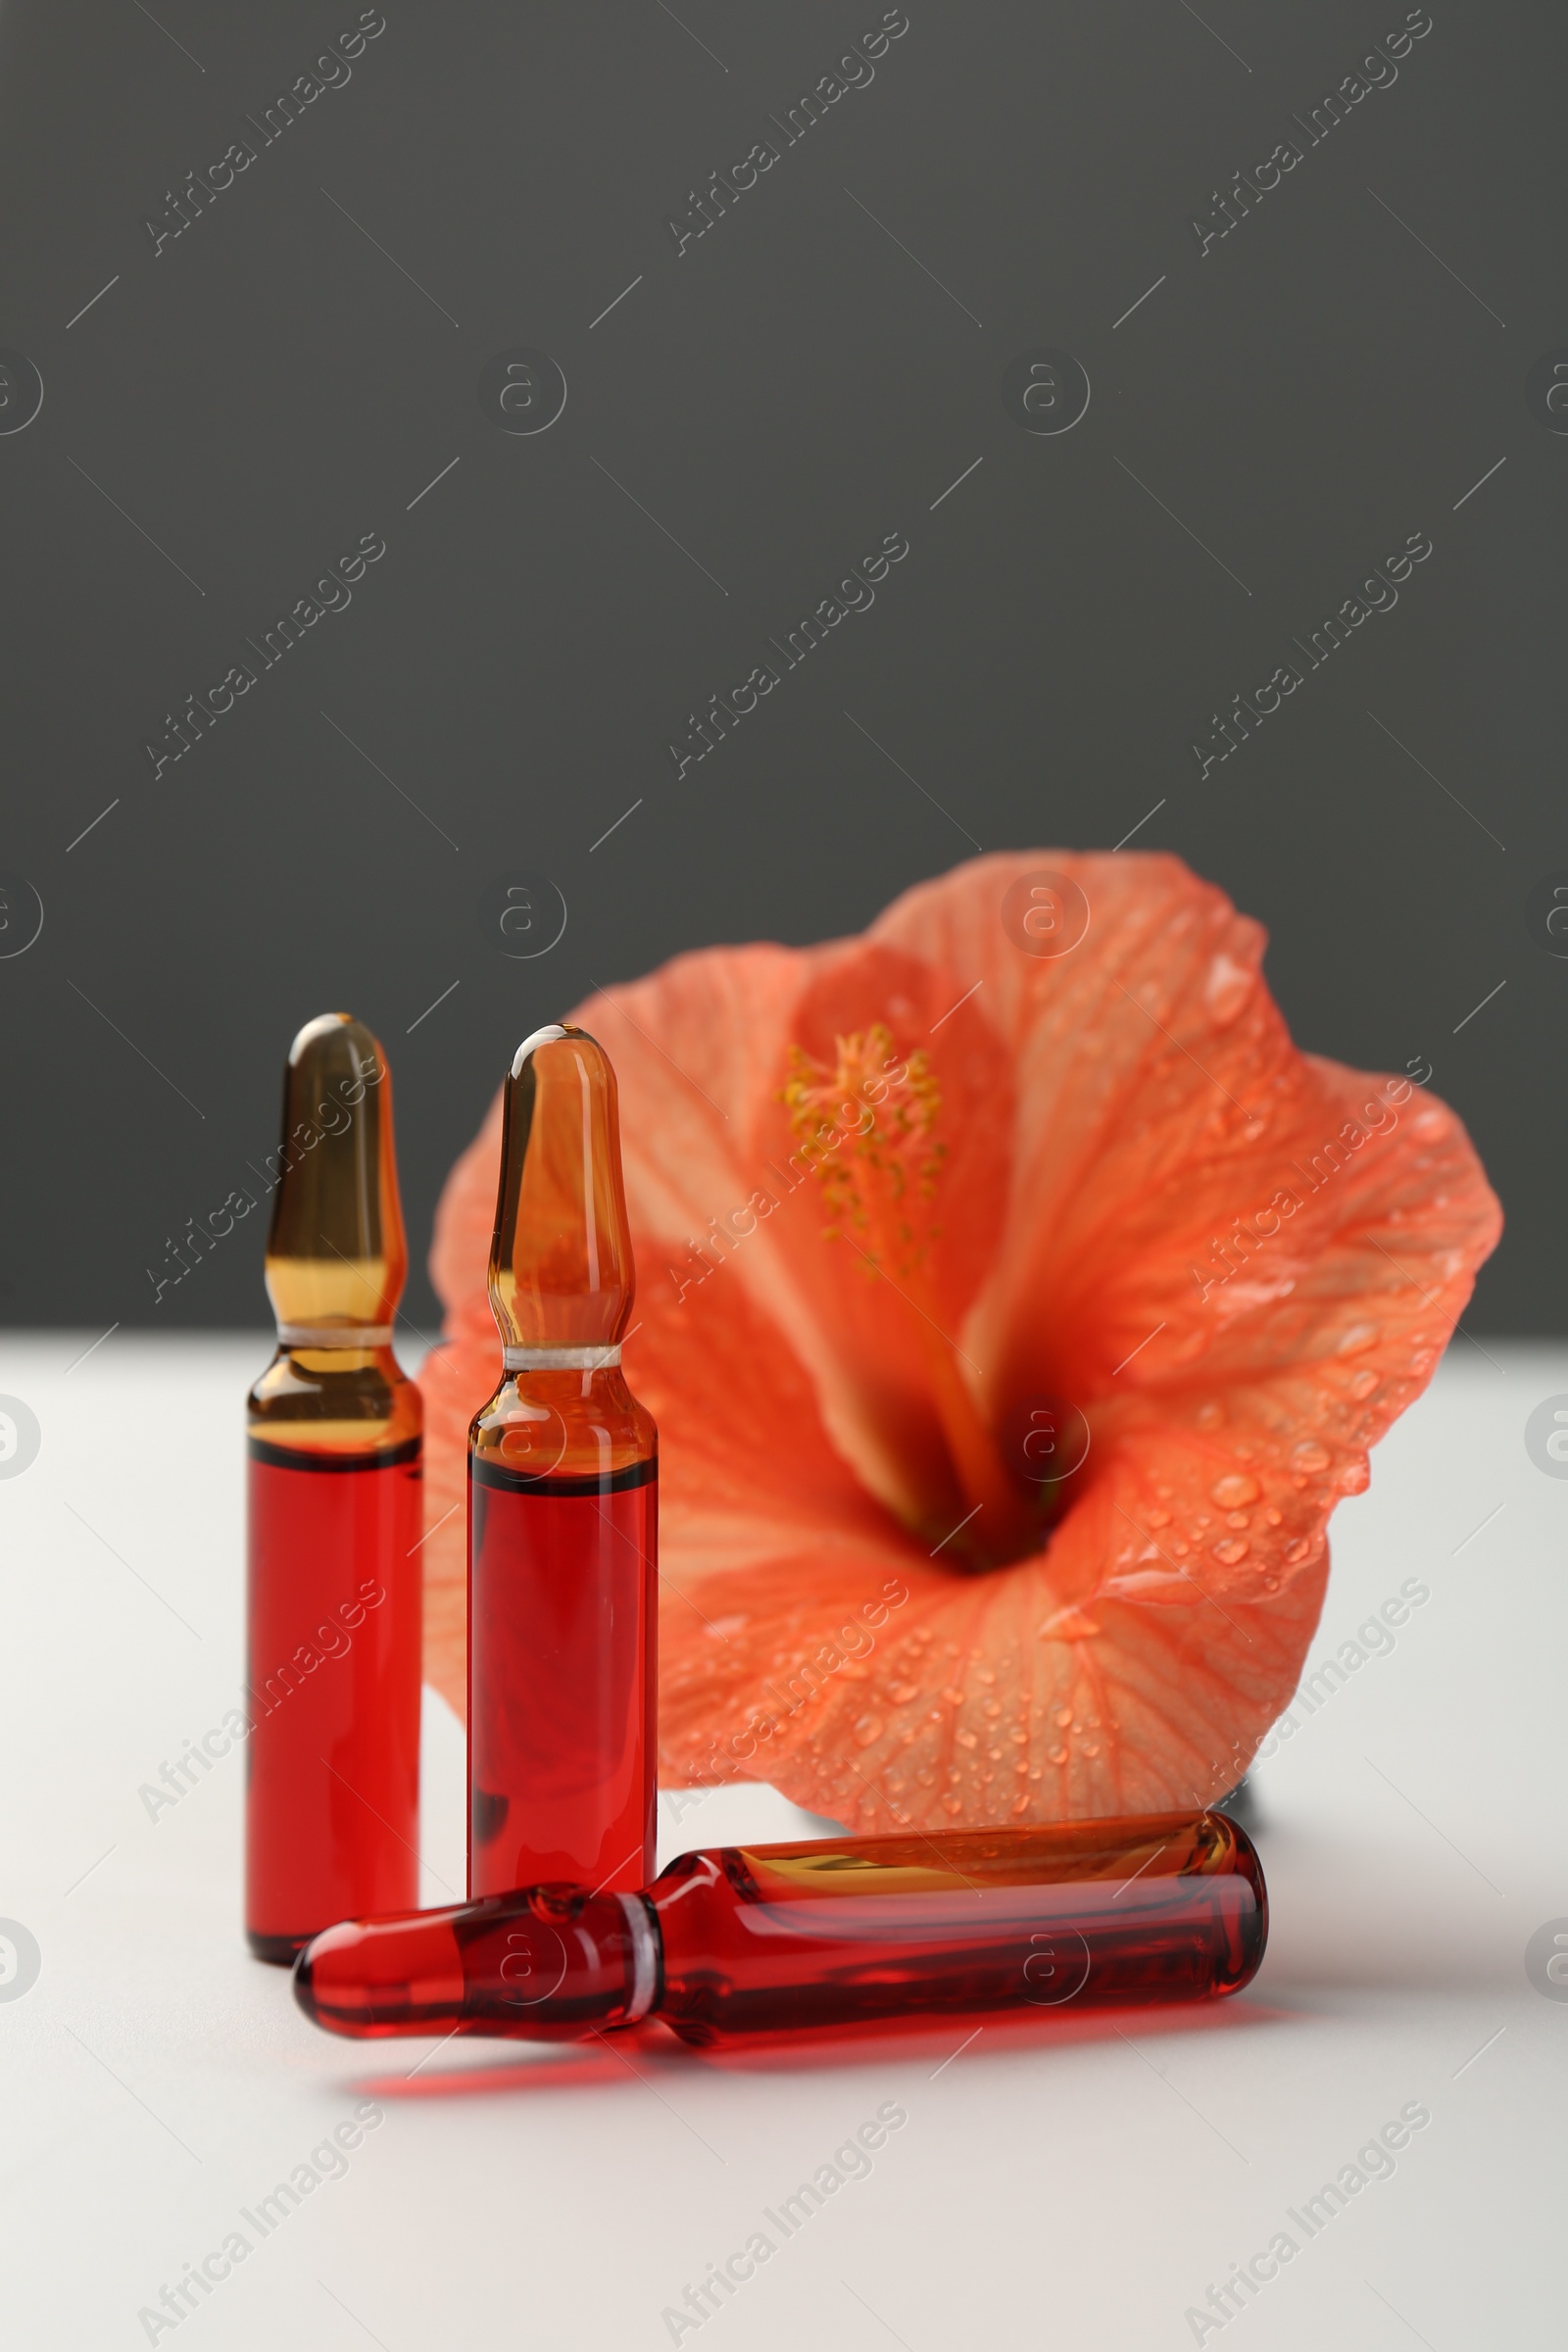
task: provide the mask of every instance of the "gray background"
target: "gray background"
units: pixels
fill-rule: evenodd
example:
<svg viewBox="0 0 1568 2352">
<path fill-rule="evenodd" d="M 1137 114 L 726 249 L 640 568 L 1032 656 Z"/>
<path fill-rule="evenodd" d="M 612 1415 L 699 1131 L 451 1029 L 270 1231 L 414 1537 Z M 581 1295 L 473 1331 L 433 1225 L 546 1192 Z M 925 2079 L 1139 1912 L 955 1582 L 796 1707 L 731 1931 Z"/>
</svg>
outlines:
<svg viewBox="0 0 1568 2352">
<path fill-rule="evenodd" d="M 395 1071 L 416 1320 L 434 1311 L 421 1267 L 435 1198 L 519 1034 L 604 984 L 709 942 L 832 937 L 981 846 L 1112 847 L 1156 805 L 1132 847 L 1173 849 L 1270 927 L 1269 979 L 1301 1044 L 1373 1069 L 1429 1058 L 1502 1193 L 1510 1228 L 1467 1320 L 1483 1331 L 1562 1327 L 1563 963 L 1532 937 L 1526 897 L 1568 858 L 1557 753 L 1567 448 L 1526 395 L 1531 364 L 1568 339 L 1560 253 L 1566 23 L 1550 9 L 1434 0 L 1434 29 L 1230 236 L 1201 255 L 1189 221 L 1405 17 L 1371 0 L 963 6 L 909 0 L 909 30 L 709 234 L 678 257 L 665 221 L 880 19 L 881 8 L 721 0 L 576 7 L 386 3 L 387 30 L 156 259 L 142 221 L 357 19 L 357 8 L 13 4 L 0 15 L 0 216 L 8 225 L 0 338 L 42 371 L 42 412 L 0 447 L 6 672 L 0 866 L 41 894 L 43 933 L 0 971 L 6 1147 L 0 1316 L 12 1324 L 233 1325 L 267 1320 L 255 1216 L 153 1303 L 168 1241 L 213 1209 L 275 1142 L 279 1068 L 292 1030 L 324 1006 L 352 1008 L 383 1037 Z M 667 739 L 892 529 L 910 555 L 716 755 L 676 780 Z M 1435 554 L 1236 756 L 1200 782 L 1191 741 L 1417 529 Z M 368 531 L 388 553 L 191 754 L 154 779 L 142 743 Z M 1074 353 L 1094 385 L 1089 414 L 1060 438 L 1021 431 L 1000 397 L 1006 362 L 1039 344 Z M 548 434 L 514 437 L 480 411 L 484 363 L 516 344 L 552 354 L 570 395 Z M 498 954 L 491 896 L 523 871 L 552 876 L 570 909 L 564 938 L 533 963 Z"/>
</svg>

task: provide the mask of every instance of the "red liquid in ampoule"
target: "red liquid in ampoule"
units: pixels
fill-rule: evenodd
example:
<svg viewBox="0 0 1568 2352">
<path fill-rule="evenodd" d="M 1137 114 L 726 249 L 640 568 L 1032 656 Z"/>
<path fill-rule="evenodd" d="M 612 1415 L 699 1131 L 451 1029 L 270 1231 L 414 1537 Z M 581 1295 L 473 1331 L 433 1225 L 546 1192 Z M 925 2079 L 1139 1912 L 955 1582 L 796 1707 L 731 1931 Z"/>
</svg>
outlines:
<svg viewBox="0 0 1568 2352">
<path fill-rule="evenodd" d="M 476 1897 L 545 1881 L 569 1880 L 593 1888 L 640 1887 L 653 1873 L 656 1779 L 646 1728 L 655 1704 L 657 1462 L 646 1460 L 603 1478 L 518 1476 L 478 1454 L 469 1458 L 469 1895 Z"/>
<path fill-rule="evenodd" d="M 249 1443 L 249 1543 L 248 1676 L 252 1716 L 247 1790 L 246 1925 L 252 1947 L 262 1957 L 285 1960 L 322 1924 L 346 1910 L 410 1909 L 417 1900 L 421 1485 L 419 1439 L 362 1454 L 311 1454 L 252 1438 Z"/>
<path fill-rule="evenodd" d="M 699 2046 L 818 2030 L 860 2031 L 929 2017 L 1039 2012 L 1068 2017 L 1099 2006 L 1209 2000 L 1237 1989 L 1254 1975 L 1267 1937 L 1266 1892 L 1251 1842 L 1224 1816 L 1074 1823 L 1037 1831 L 956 1832 L 698 1852 L 677 1857 L 645 1893 L 662 1932 L 663 1965 L 658 2011 L 681 2037 Z"/>
</svg>

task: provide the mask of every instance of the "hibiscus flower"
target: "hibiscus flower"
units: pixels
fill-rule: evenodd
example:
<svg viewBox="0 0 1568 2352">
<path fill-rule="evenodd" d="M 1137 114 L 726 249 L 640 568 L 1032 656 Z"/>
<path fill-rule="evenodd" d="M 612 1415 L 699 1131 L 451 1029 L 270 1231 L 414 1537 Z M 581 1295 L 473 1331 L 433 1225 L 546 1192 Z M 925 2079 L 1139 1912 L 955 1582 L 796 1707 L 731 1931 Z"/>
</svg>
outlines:
<svg viewBox="0 0 1568 2352">
<path fill-rule="evenodd" d="M 695 952 L 577 1011 L 615 1060 L 639 1284 L 626 1374 L 661 1425 L 661 1775 L 668 1786 L 763 1779 L 808 1809 L 864 1828 L 1005 1824 L 1182 1809 L 1233 1787 L 1294 1690 L 1324 1597 L 1333 1504 L 1368 1484 L 1367 1450 L 1427 1383 L 1500 1229 L 1500 1212 L 1457 1117 L 1410 1077 L 1373 1078 L 1297 1050 L 1260 975 L 1264 932 L 1169 856 L 987 856 L 904 895 L 860 937 L 799 950 L 764 944 Z M 463 1708 L 463 1489 L 466 1426 L 500 1371 L 484 1282 L 499 1153 L 500 1101 L 445 1188 L 431 1259 L 449 1342 L 427 1364 L 427 1673 Z"/>
</svg>

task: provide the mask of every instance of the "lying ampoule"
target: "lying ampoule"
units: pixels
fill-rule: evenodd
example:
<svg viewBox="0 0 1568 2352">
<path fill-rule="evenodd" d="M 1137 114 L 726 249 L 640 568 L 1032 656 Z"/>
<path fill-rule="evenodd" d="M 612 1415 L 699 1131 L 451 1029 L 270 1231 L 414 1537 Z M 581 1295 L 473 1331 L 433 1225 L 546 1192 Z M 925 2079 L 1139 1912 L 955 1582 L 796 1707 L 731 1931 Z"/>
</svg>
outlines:
<svg viewBox="0 0 1568 2352">
<path fill-rule="evenodd" d="M 310 1021 L 294 1039 L 284 1076 L 283 1150 L 266 1261 L 266 1282 L 277 1320 L 278 1351 L 249 1396 L 248 1671 L 251 1711 L 246 1824 L 246 1931 L 252 1953 L 265 1960 L 289 1963 L 310 1936 L 346 1910 L 401 1908 L 416 1903 L 422 1585 L 420 1560 L 422 1399 L 392 1355 L 392 1322 L 407 1274 L 407 1255 L 394 1154 L 390 1078 L 378 1041 L 359 1021 L 338 1012 Z"/>
<path fill-rule="evenodd" d="M 506 1087 L 501 1173 L 488 1288 L 505 1353 L 502 1384 L 470 1424 L 468 1465 L 468 1896 L 479 1897 L 563 1879 L 595 1888 L 637 1888 L 654 1866 L 657 1464 L 654 1421 L 630 1395 L 620 1369 L 620 1341 L 630 1314 L 635 1279 L 621 1176 L 615 1076 L 602 1048 L 583 1030 L 549 1025 L 519 1045 Z"/>
<path fill-rule="evenodd" d="M 890 2021 L 1202 2000 L 1239 1990 L 1257 1971 L 1267 1935 L 1267 1898 L 1257 1854 L 1243 1831 L 1221 1814 L 1079 1823 L 1019 1831 L 967 1830 L 685 1853 L 641 1893 L 605 1894 L 558 1885 L 405 1918 L 344 1922 L 315 1938 L 296 1966 L 296 1998 L 316 2024 L 349 2036 L 448 2034 L 567 2040 L 656 2015 L 697 2046 L 820 2029 L 869 2029 Z"/>
</svg>

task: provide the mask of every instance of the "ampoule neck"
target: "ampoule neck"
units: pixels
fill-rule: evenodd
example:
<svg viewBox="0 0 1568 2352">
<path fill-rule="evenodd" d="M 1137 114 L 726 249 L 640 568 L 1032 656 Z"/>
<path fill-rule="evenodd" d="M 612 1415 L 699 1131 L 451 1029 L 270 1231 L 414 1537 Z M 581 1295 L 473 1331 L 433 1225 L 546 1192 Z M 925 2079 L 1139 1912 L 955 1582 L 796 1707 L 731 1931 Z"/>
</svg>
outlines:
<svg viewBox="0 0 1568 2352">
<path fill-rule="evenodd" d="M 321 1378 L 375 1371 L 391 1379 L 404 1377 L 396 1356 L 389 1336 L 371 1341 L 350 1343 L 336 1339 L 319 1343 L 289 1340 L 279 1335 L 274 1362 L 288 1363 L 297 1375 L 314 1382 Z"/>
</svg>

